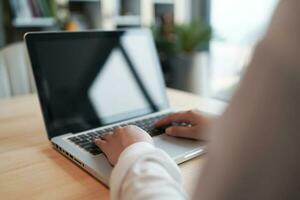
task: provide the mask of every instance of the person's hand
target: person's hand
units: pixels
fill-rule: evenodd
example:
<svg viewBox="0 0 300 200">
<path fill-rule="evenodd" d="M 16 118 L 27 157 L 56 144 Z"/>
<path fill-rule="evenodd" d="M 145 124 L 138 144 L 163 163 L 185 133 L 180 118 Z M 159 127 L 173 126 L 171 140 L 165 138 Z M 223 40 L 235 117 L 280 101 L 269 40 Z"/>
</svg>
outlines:
<svg viewBox="0 0 300 200">
<path fill-rule="evenodd" d="M 111 164 L 114 165 L 116 164 L 118 160 L 120 155 L 126 148 L 132 144 L 139 142 L 146 142 L 153 143 L 152 139 L 147 132 L 135 126 L 130 125 L 122 128 L 117 128 L 112 132 L 107 133 L 101 138 L 95 140 L 95 144 L 101 149 L 108 159 Z"/>
<path fill-rule="evenodd" d="M 163 118 L 156 122 L 155 126 L 158 128 L 166 126 L 169 126 L 165 131 L 167 135 L 173 136 L 200 140 L 200 139 L 204 139 L 207 137 L 203 134 L 207 128 L 209 124 L 209 119 L 203 116 L 199 111 L 195 110 L 189 110 L 191 111 L 187 111 L 175 113 Z"/>
</svg>

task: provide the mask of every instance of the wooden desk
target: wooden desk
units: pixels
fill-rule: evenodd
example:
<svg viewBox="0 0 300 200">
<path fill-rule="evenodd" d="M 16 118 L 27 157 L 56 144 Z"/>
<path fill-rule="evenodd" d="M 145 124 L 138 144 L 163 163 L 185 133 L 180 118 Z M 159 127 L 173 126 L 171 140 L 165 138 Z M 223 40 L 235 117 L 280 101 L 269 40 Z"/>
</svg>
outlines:
<svg viewBox="0 0 300 200">
<path fill-rule="evenodd" d="M 0 100 L 0 197 L 5 200 L 14 199 L 88 199 L 109 199 L 109 190 L 99 182 L 53 149 L 47 139 L 36 94 L 4 100 Z M 218 113 L 223 109 L 224 104 L 220 102 L 201 98 L 190 94 L 168 89 L 168 94 L 172 107 L 178 109 L 185 109 L 198 108 L 207 112 Z M 203 156 L 180 165 L 184 177 L 186 190 L 190 194 L 197 179 L 196 174 L 200 172 L 203 161 Z"/>
</svg>

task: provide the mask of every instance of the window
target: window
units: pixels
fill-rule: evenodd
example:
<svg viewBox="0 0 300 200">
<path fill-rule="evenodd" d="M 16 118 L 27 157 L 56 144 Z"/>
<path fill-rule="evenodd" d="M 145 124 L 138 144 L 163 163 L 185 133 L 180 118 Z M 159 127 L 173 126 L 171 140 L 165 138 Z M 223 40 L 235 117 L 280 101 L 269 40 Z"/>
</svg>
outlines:
<svg viewBox="0 0 300 200">
<path fill-rule="evenodd" d="M 245 68 L 249 62 L 254 48 L 256 44 L 263 36 L 278 2 L 278 0 L 242 0 L 211 0 L 211 24 L 213 28 L 215 36 L 210 45 L 211 49 L 210 78 L 210 96 L 224 100 L 229 100 L 236 87 Z"/>
</svg>

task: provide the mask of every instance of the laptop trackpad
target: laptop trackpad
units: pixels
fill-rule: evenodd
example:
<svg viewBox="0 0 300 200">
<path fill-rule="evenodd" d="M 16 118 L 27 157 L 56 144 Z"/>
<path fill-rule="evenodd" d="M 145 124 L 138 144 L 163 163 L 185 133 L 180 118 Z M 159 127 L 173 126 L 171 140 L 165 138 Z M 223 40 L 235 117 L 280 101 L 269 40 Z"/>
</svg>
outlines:
<svg viewBox="0 0 300 200">
<path fill-rule="evenodd" d="M 162 135 L 158 136 L 157 136 L 153 138 L 156 147 L 163 149 L 172 158 L 178 163 L 182 162 L 202 153 L 203 153 L 204 146 L 204 142 L 203 141 L 199 141 L 187 139 L 172 137 L 165 134 Z M 187 156 L 191 155 L 191 157 L 190 158 Z"/>
</svg>

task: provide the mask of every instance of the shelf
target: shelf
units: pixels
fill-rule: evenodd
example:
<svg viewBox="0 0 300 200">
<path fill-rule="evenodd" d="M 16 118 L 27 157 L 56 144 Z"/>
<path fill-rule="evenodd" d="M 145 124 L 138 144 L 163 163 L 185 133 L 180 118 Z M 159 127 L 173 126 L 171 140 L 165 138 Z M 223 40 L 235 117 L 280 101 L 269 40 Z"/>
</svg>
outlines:
<svg viewBox="0 0 300 200">
<path fill-rule="evenodd" d="M 174 0 L 154 0 L 153 2 L 156 4 L 174 4 Z"/>
<path fill-rule="evenodd" d="M 75 2 L 79 2 L 86 3 L 84 2 L 88 3 L 90 2 L 94 3 L 92 2 L 99 3 L 100 3 L 100 0 L 69 0 L 70 3 Z"/>
<path fill-rule="evenodd" d="M 18 28 L 27 27 L 48 27 L 56 25 L 56 19 L 52 17 L 38 17 L 36 18 L 17 18 L 13 20 L 12 24 L 13 26 Z"/>
<path fill-rule="evenodd" d="M 128 15 L 126 16 L 117 16 L 115 19 L 116 24 L 119 25 L 141 25 L 141 18 L 140 16 L 132 15 Z"/>
</svg>

